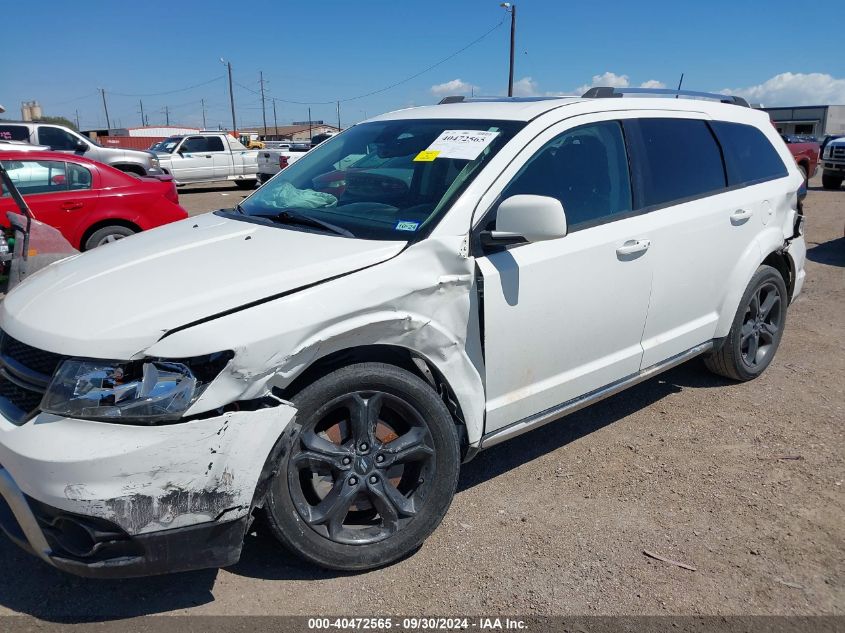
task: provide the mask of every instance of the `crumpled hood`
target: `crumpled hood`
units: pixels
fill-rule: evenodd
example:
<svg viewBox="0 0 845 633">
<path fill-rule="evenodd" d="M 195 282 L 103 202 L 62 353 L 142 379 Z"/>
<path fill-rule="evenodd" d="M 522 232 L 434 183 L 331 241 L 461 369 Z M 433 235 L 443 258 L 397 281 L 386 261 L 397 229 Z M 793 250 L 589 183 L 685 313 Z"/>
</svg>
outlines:
<svg viewBox="0 0 845 633">
<path fill-rule="evenodd" d="M 167 225 L 59 262 L 40 271 L 12 291 L 0 305 L 0 327 L 14 338 L 33 346 L 58 353 L 99 358 L 126 359 L 137 355 L 172 329 L 254 302 L 387 260 L 401 251 L 406 243 L 354 239 L 263 225 L 208 214 Z"/>
</svg>

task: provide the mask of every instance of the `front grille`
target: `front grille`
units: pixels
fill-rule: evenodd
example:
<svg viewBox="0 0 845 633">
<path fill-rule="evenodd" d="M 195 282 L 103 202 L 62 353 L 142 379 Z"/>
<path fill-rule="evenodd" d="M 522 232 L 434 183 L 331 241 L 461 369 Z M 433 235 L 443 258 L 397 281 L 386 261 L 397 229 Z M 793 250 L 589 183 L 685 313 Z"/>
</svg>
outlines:
<svg viewBox="0 0 845 633">
<path fill-rule="evenodd" d="M 4 332 L 0 331 L 0 410 L 6 418 L 16 424 L 23 424 L 37 411 L 46 388 L 58 366 L 65 357 L 59 354 L 38 349 L 16 340 Z"/>
<path fill-rule="evenodd" d="M 845 158 L 845 146 L 835 146 L 832 148 L 831 157 L 834 158 Z"/>
<path fill-rule="evenodd" d="M 25 344 L 3 333 L 0 339 L 0 355 L 8 357 L 16 361 L 22 365 L 34 371 L 45 375 L 52 376 L 59 364 L 64 358 L 62 355 L 38 349 Z"/>
</svg>

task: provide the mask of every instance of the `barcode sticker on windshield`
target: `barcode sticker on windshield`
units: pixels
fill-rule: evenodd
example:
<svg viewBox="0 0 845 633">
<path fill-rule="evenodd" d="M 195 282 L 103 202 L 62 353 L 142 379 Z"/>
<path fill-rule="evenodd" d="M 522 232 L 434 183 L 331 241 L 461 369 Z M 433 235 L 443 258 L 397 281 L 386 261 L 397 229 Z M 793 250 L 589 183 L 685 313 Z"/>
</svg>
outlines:
<svg viewBox="0 0 845 633">
<path fill-rule="evenodd" d="M 395 225 L 395 230 L 400 231 L 416 231 L 419 225 L 419 222 L 405 221 L 400 221 Z"/>
<path fill-rule="evenodd" d="M 472 130 L 446 130 L 424 151 L 429 152 L 439 152 L 436 158 L 448 158 L 470 160 L 476 159 L 487 146 L 498 136 L 499 132 Z"/>
</svg>

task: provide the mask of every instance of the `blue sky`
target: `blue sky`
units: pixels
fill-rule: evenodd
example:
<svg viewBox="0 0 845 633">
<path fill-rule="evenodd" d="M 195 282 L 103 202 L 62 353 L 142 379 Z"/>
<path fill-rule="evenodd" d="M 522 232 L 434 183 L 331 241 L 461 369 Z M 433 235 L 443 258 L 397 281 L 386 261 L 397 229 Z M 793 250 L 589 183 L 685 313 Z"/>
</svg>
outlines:
<svg viewBox="0 0 845 633">
<path fill-rule="evenodd" d="M 21 100 L 37 99 L 47 115 L 79 116 L 83 128 L 104 126 L 105 118 L 97 88 L 105 87 L 112 125 L 139 126 L 139 97 L 151 124 L 164 123 L 164 106 L 169 107 L 171 124 L 201 124 L 200 98 L 206 100 L 208 126 L 230 123 L 223 57 L 233 64 L 238 125 L 261 123 L 258 73 L 263 70 L 268 96 L 291 101 L 312 102 L 312 118 L 336 122 L 335 106 L 316 103 L 345 100 L 389 86 L 428 68 L 493 29 L 485 38 L 449 60 L 411 80 L 377 94 L 340 103 L 343 125 L 392 109 L 436 102 L 441 94 L 474 90 L 476 94 L 502 94 L 506 90 L 509 19 L 497 0 L 340 0 L 220 2 L 214 0 L 173 2 L 81 0 L 71 3 L 54 0 L 38 3 L 14 2 L 3 7 L 5 29 L 0 101 L 7 109 L 6 117 L 18 117 Z M 845 103 L 845 54 L 833 28 L 824 28 L 824 16 L 842 15 L 842 3 L 819 2 L 798 10 L 794 2 L 738 0 L 614 2 L 559 0 L 522 0 L 517 2 L 516 90 L 524 94 L 570 93 L 595 83 L 639 86 L 648 81 L 674 86 L 684 71 L 684 88 L 708 90 L 736 89 L 763 104 Z M 278 123 L 307 119 L 307 105 L 277 102 Z M 268 102 L 268 124 L 272 122 L 272 105 Z M 791 24 L 797 12 L 807 17 Z"/>
</svg>

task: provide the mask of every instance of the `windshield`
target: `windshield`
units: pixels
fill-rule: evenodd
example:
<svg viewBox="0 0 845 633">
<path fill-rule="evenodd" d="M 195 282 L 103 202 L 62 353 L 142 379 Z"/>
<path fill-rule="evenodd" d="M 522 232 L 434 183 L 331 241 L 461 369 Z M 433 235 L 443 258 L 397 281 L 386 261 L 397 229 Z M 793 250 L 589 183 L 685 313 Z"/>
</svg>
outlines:
<svg viewBox="0 0 845 633">
<path fill-rule="evenodd" d="M 183 138 L 182 136 L 173 136 L 153 144 L 150 148 L 150 151 L 166 153 L 172 153 Z"/>
<path fill-rule="evenodd" d="M 489 160 L 524 126 L 524 122 L 476 120 L 420 119 L 410 120 L 379 121 L 361 124 L 325 141 L 276 176 L 243 202 L 238 209 L 243 213 L 288 225 L 297 217 L 304 224 L 303 215 L 313 229 L 321 221 L 357 238 L 384 240 L 410 240 L 421 231 L 431 228 Z"/>
</svg>

